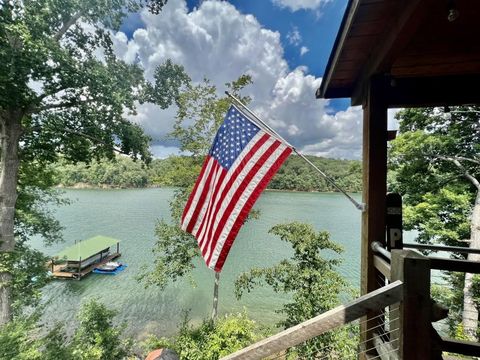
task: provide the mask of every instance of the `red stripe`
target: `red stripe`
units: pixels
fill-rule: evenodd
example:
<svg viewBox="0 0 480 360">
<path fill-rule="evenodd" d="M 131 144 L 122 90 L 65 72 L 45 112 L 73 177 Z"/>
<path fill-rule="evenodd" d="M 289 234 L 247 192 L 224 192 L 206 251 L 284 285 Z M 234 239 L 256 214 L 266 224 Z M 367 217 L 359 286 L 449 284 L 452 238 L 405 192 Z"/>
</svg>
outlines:
<svg viewBox="0 0 480 360">
<path fill-rule="evenodd" d="M 202 232 L 204 227 L 209 223 L 211 216 L 212 208 L 214 204 L 221 185 L 224 179 L 227 174 L 227 172 L 224 168 L 220 166 L 220 175 L 217 182 L 216 183 L 214 190 L 210 199 L 207 211 L 200 226 L 198 231 L 197 231 L 196 235 L 200 235 Z M 200 247 L 201 247 L 201 239 L 197 236 L 197 240 Z"/>
<path fill-rule="evenodd" d="M 185 217 L 188 212 L 188 211 L 197 191 L 197 189 L 202 178 L 206 168 L 207 168 L 207 164 L 210 158 L 209 156 L 206 156 L 201 171 L 192 191 L 189 197 L 185 206 L 184 211 L 182 215 L 181 222 L 182 226 Z"/>
<path fill-rule="evenodd" d="M 212 167 L 210 171 L 207 175 L 207 179 L 206 180 L 205 185 L 202 190 L 201 196 L 200 196 L 193 213 L 189 223 L 186 229 L 187 232 L 191 233 L 194 226 L 197 220 L 199 214 L 204 204 L 205 199 L 208 193 L 208 191 L 211 185 L 210 183 L 213 175 L 218 165 L 218 162 L 214 159 Z"/>
<path fill-rule="evenodd" d="M 220 272 L 232 245 L 243 223 L 245 218 L 248 214 L 261 193 L 266 187 L 270 180 L 293 150 L 289 147 L 287 147 L 268 171 L 252 193 L 242 209 L 227 237 L 216 263 L 214 269 L 216 272 Z"/>
<path fill-rule="evenodd" d="M 213 237 L 210 246 L 210 253 L 207 260 L 207 264 L 209 264 L 211 260 L 213 254 L 213 250 L 223 229 L 224 225 L 237 205 L 237 203 L 244 191 L 251 182 L 251 181 L 257 173 L 269 158 L 274 151 L 281 145 L 280 141 L 276 140 L 265 152 L 255 164 L 242 181 L 240 185 L 237 189 L 229 203 L 221 219 Z M 242 224 L 248 212 L 237 218 L 237 221 L 241 221 Z"/>
<path fill-rule="evenodd" d="M 197 238 L 197 235 L 200 234 L 200 228 L 206 218 L 208 212 L 208 208 L 211 206 L 213 193 L 216 189 L 217 183 L 218 178 L 226 171 L 215 159 L 215 166 L 214 164 L 215 169 L 213 170 L 213 174 L 208 185 L 208 190 L 207 195 L 203 203 L 205 211 L 199 215 L 192 230 L 192 234 Z"/>
<path fill-rule="evenodd" d="M 270 139 L 270 135 L 265 133 L 252 147 L 245 156 L 242 160 L 240 164 L 237 165 L 235 169 L 230 176 L 230 178 L 224 188 L 221 194 L 219 191 L 218 193 L 221 197 L 217 203 L 213 210 L 212 217 L 211 216 L 212 221 L 208 223 L 209 228 L 208 228 L 201 241 L 204 248 L 202 250 L 202 254 L 204 257 L 207 249 L 205 242 L 206 240 L 207 245 L 211 242 L 211 238 L 215 220 L 218 213 L 220 209 L 226 195 L 233 184 L 238 178 L 239 175 L 243 169 L 246 165 L 262 146 Z M 217 190 L 220 191 L 220 185 Z"/>
</svg>

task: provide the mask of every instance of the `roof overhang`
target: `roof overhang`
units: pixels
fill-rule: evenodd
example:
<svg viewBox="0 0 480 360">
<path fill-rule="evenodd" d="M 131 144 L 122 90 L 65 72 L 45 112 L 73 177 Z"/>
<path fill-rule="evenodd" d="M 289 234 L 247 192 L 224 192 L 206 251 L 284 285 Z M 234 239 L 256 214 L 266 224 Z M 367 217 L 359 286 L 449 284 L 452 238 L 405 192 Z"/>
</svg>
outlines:
<svg viewBox="0 0 480 360">
<path fill-rule="evenodd" d="M 480 75 L 480 28 L 478 21 L 480 14 L 480 1 L 458 0 L 350 0 L 344 16 L 320 87 L 316 93 L 317 98 L 340 98 L 351 97 L 353 105 L 361 105 L 365 97 L 368 81 L 374 75 L 382 74 L 390 79 L 412 81 L 425 78 L 454 79 L 468 75 Z M 458 17 L 450 22 L 448 18 L 450 10 L 458 11 Z M 453 93 L 456 89 L 443 89 Z"/>
</svg>

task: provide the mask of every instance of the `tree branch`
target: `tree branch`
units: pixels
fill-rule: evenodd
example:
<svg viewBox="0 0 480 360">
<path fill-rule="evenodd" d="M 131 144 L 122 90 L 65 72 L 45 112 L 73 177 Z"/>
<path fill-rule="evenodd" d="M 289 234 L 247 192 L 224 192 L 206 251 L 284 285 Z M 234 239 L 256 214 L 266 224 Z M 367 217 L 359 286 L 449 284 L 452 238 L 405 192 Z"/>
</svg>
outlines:
<svg viewBox="0 0 480 360">
<path fill-rule="evenodd" d="M 438 159 L 452 162 L 456 167 L 463 171 L 463 176 L 466 178 L 480 191 L 480 183 L 474 176 L 470 174 L 468 170 L 466 170 L 460 162 L 459 157 L 455 157 L 437 156 Z M 468 159 L 470 158 L 465 158 Z"/>
<path fill-rule="evenodd" d="M 110 146 L 111 145 L 101 139 L 92 136 L 79 131 L 73 130 L 66 128 L 62 129 L 69 133 L 83 137 L 92 141 L 96 143 L 101 144 L 106 146 Z M 123 154 L 128 156 L 131 155 L 114 146 L 112 146 L 112 150 L 120 154 Z"/>
<path fill-rule="evenodd" d="M 110 144 L 103 140 L 93 136 L 84 133 L 80 131 L 71 129 L 64 127 L 61 130 L 71 134 L 80 136 L 90 140 L 98 144 L 101 144 L 106 146 L 110 146 Z M 118 152 L 116 153 L 123 154 L 129 156 L 131 155 L 114 146 L 112 146 L 113 151 Z M 42 127 L 40 126 L 37 126 L 30 128 L 29 131 L 42 131 Z"/>
<path fill-rule="evenodd" d="M 84 101 L 80 101 L 72 100 L 67 102 L 55 103 L 48 104 L 41 106 L 35 107 L 31 110 L 30 114 L 37 113 L 47 110 L 56 109 L 67 108 L 82 105 L 88 104 L 92 103 L 96 101 L 95 99 L 89 99 Z"/>
<path fill-rule="evenodd" d="M 59 41 L 68 30 L 71 26 L 72 26 L 79 20 L 83 13 L 79 12 L 75 14 L 66 22 L 65 22 L 58 32 L 53 37 L 55 41 Z"/>
</svg>

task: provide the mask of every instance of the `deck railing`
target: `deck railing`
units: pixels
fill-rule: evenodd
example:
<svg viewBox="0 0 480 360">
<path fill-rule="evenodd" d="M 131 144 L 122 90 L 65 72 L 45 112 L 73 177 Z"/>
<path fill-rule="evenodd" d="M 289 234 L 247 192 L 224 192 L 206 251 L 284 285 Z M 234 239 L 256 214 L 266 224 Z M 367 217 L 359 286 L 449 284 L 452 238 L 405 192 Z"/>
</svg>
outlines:
<svg viewBox="0 0 480 360">
<path fill-rule="evenodd" d="M 417 244 L 402 244 L 406 248 L 441 253 L 444 257 L 434 256 L 426 256 L 412 250 L 394 250 L 390 253 L 383 248 L 379 243 L 373 243 L 372 248 L 376 254 L 374 256 L 374 265 L 378 272 L 379 287 L 391 281 L 401 279 L 404 283 L 404 298 L 401 304 L 400 317 L 404 323 L 401 327 L 404 333 L 399 335 L 401 340 L 399 355 L 401 359 L 438 359 L 446 352 L 455 354 L 471 356 L 480 356 L 480 346 L 479 342 L 450 339 L 447 335 L 447 322 L 451 321 L 452 311 L 444 304 L 435 302 L 432 298 L 432 286 L 439 285 L 447 289 L 452 289 L 452 284 L 447 282 L 445 278 L 446 272 L 452 272 L 480 274 L 480 263 L 475 261 L 462 260 L 445 257 L 449 252 L 464 253 L 480 253 L 480 250 L 449 246 L 441 246 Z M 418 351 L 426 351 L 421 356 Z M 474 314 L 476 318 L 478 321 L 478 314 Z"/>
<path fill-rule="evenodd" d="M 323 347 L 313 346 L 307 356 L 299 350 L 304 345 L 321 343 L 320 337 L 343 326 L 351 326 L 362 329 L 362 342 L 358 344 L 358 351 L 352 358 L 369 359 L 395 359 L 424 360 L 441 359 L 444 352 L 473 356 L 480 356 L 480 346 L 478 342 L 456 340 L 445 337 L 437 323 L 448 316 L 448 309 L 434 302 L 431 297 L 431 283 L 438 282 L 439 271 L 454 271 L 480 274 L 480 263 L 471 261 L 425 256 L 413 250 L 393 250 L 389 252 L 377 243 L 371 245 L 374 252 L 373 263 L 377 271 L 379 289 L 362 296 L 350 303 L 333 309 L 304 322 L 258 342 L 221 359 L 224 360 L 259 359 L 340 359 L 333 345 Z M 430 250 L 447 250 L 443 248 Z M 453 252 L 457 249 L 447 249 Z"/>
<path fill-rule="evenodd" d="M 318 316 L 258 342 L 250 346 L 225 357 L 221 360 L 258 359 L 286 359 L 287 353 L 296 346 L 303 344 L 310 340 L 346 324 L 348 324 L 358 320 L 371 312 L 381 312 L 385 314 L 384 310 L 391 305 L 399 302 L 402 298 L 403 285 L 401 281 L 396 281 L 375 291 L 360 297 L 348 304 L 337 307 Z M 389 343 L 383 340 L 389 336 L 386 334 L 392 330 L 385 330 L 385 322 L 384 317 L 374 324 L 375 335 L 371 340 L 376 342 L 383 352 L 392 352 L 396 350 Z M 316 349 L 317 354 L 324 354 L 326 349 Z M 316 354 L 312 354 L 309 358 L 314 359 L 319 358 Z"/>
</svg>

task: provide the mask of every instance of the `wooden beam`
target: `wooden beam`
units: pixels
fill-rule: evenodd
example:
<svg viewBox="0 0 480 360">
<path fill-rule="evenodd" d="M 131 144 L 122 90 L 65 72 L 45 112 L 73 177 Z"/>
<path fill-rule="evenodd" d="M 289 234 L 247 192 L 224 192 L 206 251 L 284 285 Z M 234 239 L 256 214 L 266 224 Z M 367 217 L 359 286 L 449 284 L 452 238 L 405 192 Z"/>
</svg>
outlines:
<svg viewBox="0 0 480 360">
<path fill-rule="evenodd" d="M 351 0 L 348 4 L 346 11 L 341 23 L 339 32 L 337 34 L 333 48 L 328 61 L 326 69 L 327 69 L 322 81 L 320 88 L 316 92 L 316 98 L 325 98 L 325 93 L 330 83 L 332 75 L 335 71 L 337 66 L 338 61 L 346 39 L 352 25 L 353 20 L 359 8 L 360 0 Z"/>
<path fill-rule="evenodd" d="M 386 278 L 391 281 L 391 268 L 389 263 L 387 263 L 384 259 L 377 255 L 374 255 L 374 259 L 373 260 L 375 268 Z"/>
<path fill-rule="evenodd" d="M 396 9 L 397 15 L 392 17 L 392 23 L 388 26 L 389 31 L 385 32 L 384 36 L 378 39 L 377 45 L 369 56 L 368 60 L 364 65 L 360 74 L 357 79 L 355 87 L 352 94 L 352 105 L 361 105 L 364 101 L 368 86 L 368 81 L 373 74 L 388 73 L 391 66 L 396 57 L 408 44 L 421 24 L 431 8 L 431 4 L 435 0 L 411 0 L 409 1 L 399 1 Z"/>
<path fill-rule="evenodd" d="M 385 247 L 386 205 L 387 148 L 387 109 L 384 99 L 384 77 L 373 77 L 370 81 L 370 86 L 364 110 L 363 129 L 363 201 L 368 208 L 362 214 L 361 251 L 361 294 L 363 295 L 375 290 L 378 286 L 378 274 L 373 263 L 374 255 L 371 245 L 375 240 Z M 373 339 L 373 333 L 367 330 L 377 325 L 369 321 L 363 321 L 361 328 L 361 342 L 366 349 L 373 349 L 373 343 L 369 339 Z M 368 319 L 375 318 L 377 314 L 369 314 Z"/>
<path fill-rule="evenodd" d="M 470 356 L 480 356 L 480 344 L 477 342 L 465 341 L 446 338 L 442 338 L 442 349 L 445 351 L 457 354 L 465 355 Z"/>
<path fill-rule="evenodd" d="M 474 249 L 467 247 L 454 246 L 436 245 L 427 244 L 409 243 L 404 243 L 404 248 L 409 248 L 421 250 L 437 251 L 454 252 L 469 254 L 469 253 L 476 254 L 480 254 L 480 249 Z"/>
<path fill-rule="evenodd" d="M 322 334 L 339 326 L 347 324 L 359 318 L 365 314 L 372 311 L 377 311 L 402 300 L 402 284 L 399 280 L 395 282 L 361 297 L 346 305 L 342 305 L 295 326 L 281 332 L 238 351 L 221 359 L 221 360 L 258 359 L 262 359 L 268 356 L 278 353 Z"/>
<path fill-rule="evenodd" d="M 434 257 L 429 257 L 430 259 L 432 269 L 451 271 L 469 273 L 476 274 L 480 274 L 480 263 L 476 261 L 463 260 L 457 259 L 450 259 Z"/>
<path fill-rule="evenodd" d="M 480 104 L 480 92 L 471 89 L 476 89 L 480 81 L 480 74 L 475 75 L 469 75 L 437 77 L 397 78 L 387 83 L 395 85 L 387 87 L 387 91 L 386 100 L 389 107 L 416 107 L 439 106 L 473 104 Z"/>
</svg>

